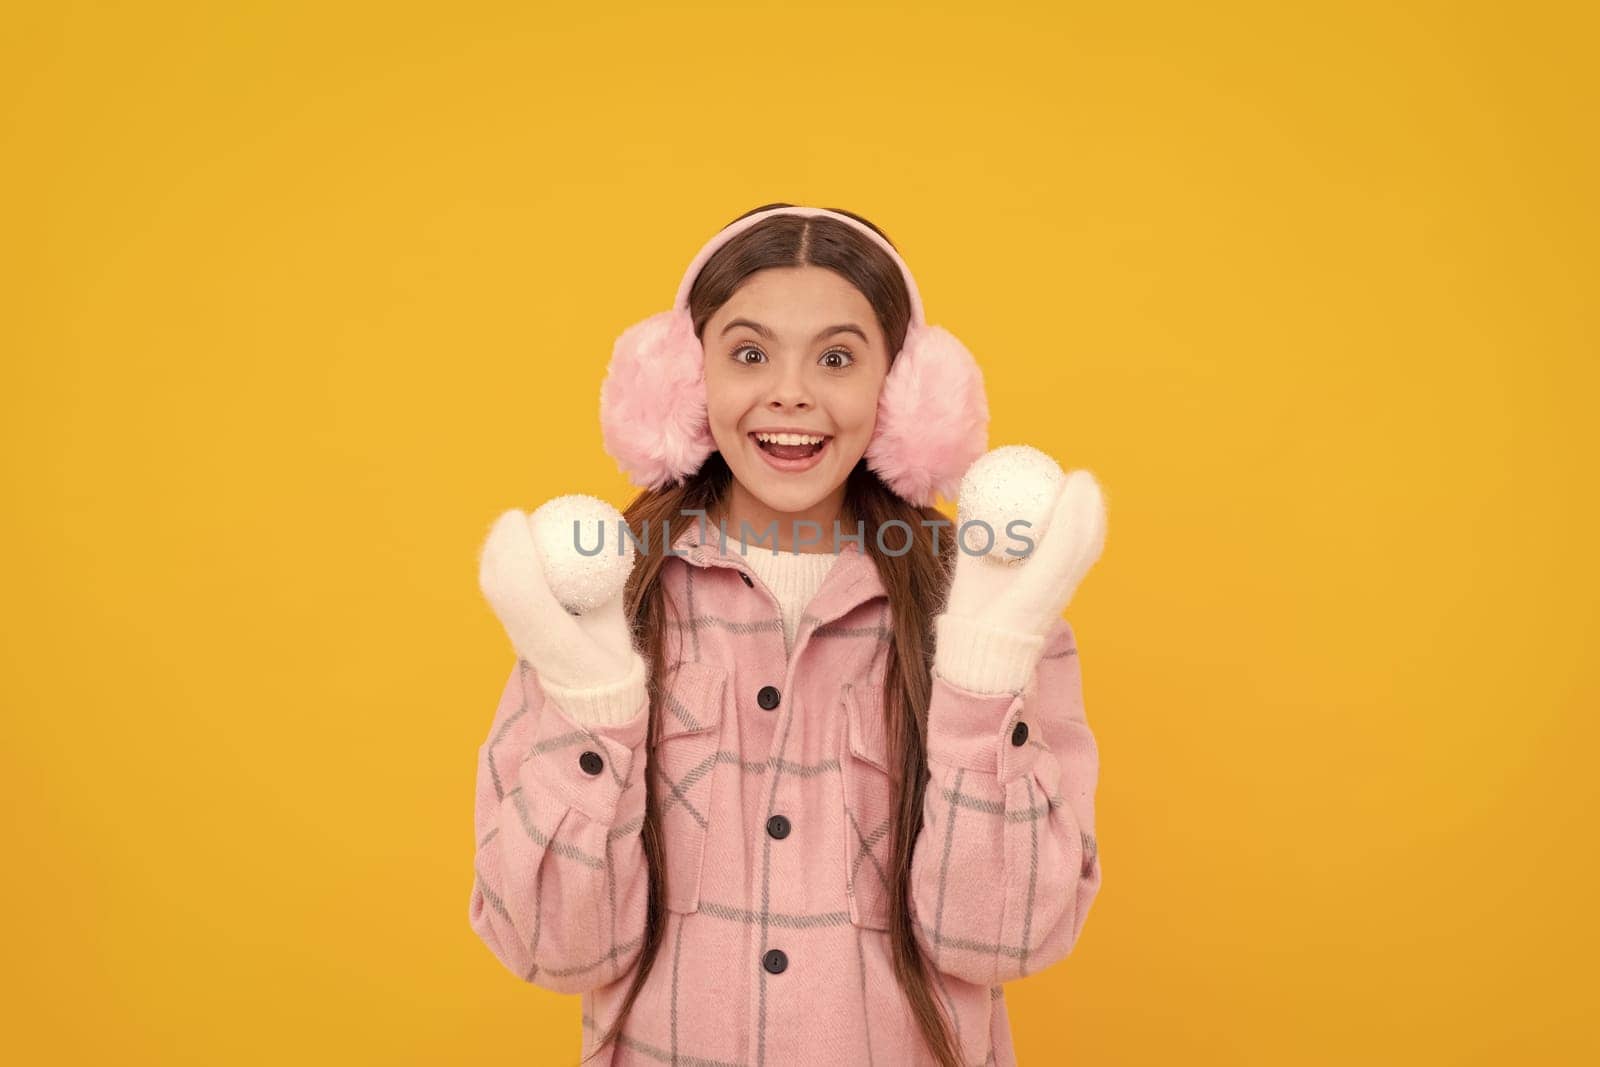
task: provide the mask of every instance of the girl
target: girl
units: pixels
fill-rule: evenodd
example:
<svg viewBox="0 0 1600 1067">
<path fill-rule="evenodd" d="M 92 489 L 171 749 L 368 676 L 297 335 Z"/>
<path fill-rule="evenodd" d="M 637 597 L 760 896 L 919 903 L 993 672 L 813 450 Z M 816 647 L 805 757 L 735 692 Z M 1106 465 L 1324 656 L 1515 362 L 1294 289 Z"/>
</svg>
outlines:
<svg viewBox="0 0 1600 1067">
<path fill-rule="evenodd" d="M 1084 715 L 1075 637 L 1060 614 L 1104 544 L 1104 505 L 1094 478 L 1080 470 L 1067 477 L 1036 449 L 987 449 L 987 410 L 978 369 L 955 337 L 925 323 L 914 279 L 882 231 L 850 212 L 774 204 L 746 213 L 717 234 L 691 262 L 673 307 L 621 335 L 601 395 L 606 447 L 641 491 L 623 516 L 638 552 L 620 602 L 572 612 L 551 591 L 553 570 L 583 563 L 575 544 L 551 550 L 520 510 L 500 516 L 480 553 L 480 585 L 519 653 L 478 759 L 471 925 L 499 960 L 525 981 L 582 997 L 585 1059 L 604 1064 L 1014 1064 L 1002 983 L 1037 971 L 1069 954 L 1102 881 L 1093 832 L 1098 749 Z M 965 512 L 1005 518 L 1028 500 L 1040 519 L 1019 564 L 1005 565 L 973 547 Z M 963 542 L 932 503 L 959 494 Z"/>
</svg>

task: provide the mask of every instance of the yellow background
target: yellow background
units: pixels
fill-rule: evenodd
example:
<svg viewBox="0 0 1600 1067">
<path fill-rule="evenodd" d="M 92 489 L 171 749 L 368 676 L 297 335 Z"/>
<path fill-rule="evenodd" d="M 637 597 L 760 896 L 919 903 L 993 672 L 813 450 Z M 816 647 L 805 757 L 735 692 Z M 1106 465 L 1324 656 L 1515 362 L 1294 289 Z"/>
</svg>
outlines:
<svg viewBox="0 0 1600 1067">
<path fill-rule="evenodd" d="M 41 3 L 8 8 L 0 53 L 5 624 L 6 1032 L 16 1062 L 203 1064 L 573 1062 L 579 1001 L 519 984 L 469 931 L 472 773 L 512 652 L 476 587 L 476 550 L 498 512 L 581 491 L 625 505 L 632 492 L 601 449 L 595 406 L 611 342 L 626 325 L 667 306 L 689 256 L 725 221 L 772 199 L 848 207 L 880 223 L 908 256 L 934 320 L 961 336 L 986 368 L 994 445 L 1026 441 L 1101 478 L 1111 510 L 1107 551 L 1067 614 L 1080 634 L 1090 719 L 1101 746 L 1102 895 L 1071 958 L 1008 989 L 1019 1055 L 1026 1064 L 1594 1063 L 1596 724 L 1596 274 L 1594 17 L 1550 4 L 758 4 L 613 6 Z"/>
</svg>

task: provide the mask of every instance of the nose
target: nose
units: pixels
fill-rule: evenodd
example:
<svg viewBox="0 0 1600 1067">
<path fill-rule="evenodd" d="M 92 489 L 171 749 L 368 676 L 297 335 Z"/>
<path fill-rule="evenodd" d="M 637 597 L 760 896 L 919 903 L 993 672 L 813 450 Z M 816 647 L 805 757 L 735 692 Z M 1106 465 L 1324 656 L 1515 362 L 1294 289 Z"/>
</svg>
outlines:
<svg viewBox="0 0 1600 1067">
<path fill-rule="evenodd" d="M 802 411 L 810 410 L 813 404 L 805 379 L 802 361 L 797 360 L 788 362 L 774 384 L 767 401 L 767 409 L 774 411 L 783 411 L 787 410 Z"/>
</svg>

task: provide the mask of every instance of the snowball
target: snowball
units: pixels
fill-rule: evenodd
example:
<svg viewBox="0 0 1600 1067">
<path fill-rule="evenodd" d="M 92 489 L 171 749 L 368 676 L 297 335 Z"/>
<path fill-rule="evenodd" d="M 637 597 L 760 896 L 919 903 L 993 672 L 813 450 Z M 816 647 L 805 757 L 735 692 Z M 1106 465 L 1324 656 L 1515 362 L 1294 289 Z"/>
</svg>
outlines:
<svg viewBox="0 0 1600 1067">
<path fill-rule="evenodd" d="M 623 518 L 616 508 L 604 500 L 584 494 L 569 494 L 547 501 L 530 515 L 529 523 L 549 589 L 570 614 L 587 614 L 621 594 L 636 558 L 632 540 L 621 535 Z"/>
<path fill-rule="evenodd" d="M 967 530 L 960 543 L 970 547 L 957 550 L 975 552 L 987 542 L 991 544 L 985 559 L 1001 565 L 1017 566 L 1029 557 L 1013 554 L 1024 550 L 1023 536 L 1037 544 L 1044 535 L 1066 475 L 1055 460 L 1046 453 L 1029 445 L 1009 445 L 990 450 L 974 462 L 964 474 L 958 493 L 957 531 L 961 531 L 968 522 L 987 523 L 988 531 L 979 526 Z M 1007 525 L 1016 520 L 1024 520 L 1031 525 L 1017 527 L 1016 533 L 1008 532 Z"/>
</svg>

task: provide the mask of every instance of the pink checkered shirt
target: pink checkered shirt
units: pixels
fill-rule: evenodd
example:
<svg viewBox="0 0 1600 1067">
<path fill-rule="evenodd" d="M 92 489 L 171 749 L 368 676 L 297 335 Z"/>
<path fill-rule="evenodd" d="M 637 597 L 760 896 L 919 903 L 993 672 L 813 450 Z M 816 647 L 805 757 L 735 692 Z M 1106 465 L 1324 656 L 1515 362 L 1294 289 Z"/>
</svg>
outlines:
<svg viewBox="0 0 1600 1067">
<path fill-rule="evenodd" d="M 663 946 L 622 1033 L 597 1064 L 788 1065 L 917 1065 L 933 1063 L 890 965 L 886 874 L 894 795 L 881 710 L 890 621 L 886 592 L 871 558 L 849 541 L 807 609 L 788 658 L 778 603 L 736 550 L 690 524 L 662 569 L 671 620 L 662 737 L 646 749 L 647 707 L 621 725 L 580 724 L 546 696 L 526 660 L 513 667 L 477 758 L 475 875 L 469 909 L 471 926 L 512 974 L 548 990 L 582 994 L 583 1052 L 614 1018 L 642 943 L 649 880 L 640 835 L 647 771 L 658 776 L 668 876 Z M 1071 952 L 1102 882 L 1092 829 L 1099 754 L 1084 713 L 1079 663 L 1071 627 L 1058 619 L 1031 680 L 1020 692 L 989 695 L 964 690 L 934 672 L 927 753 L 931 776 L 914 858 L 910 901 L 918 936 L 935 968 L 935 991 L 953 1020 L 965 1063 L 1015 1064 L 1002 983 L 1043 969 Z"/>
</svg>

